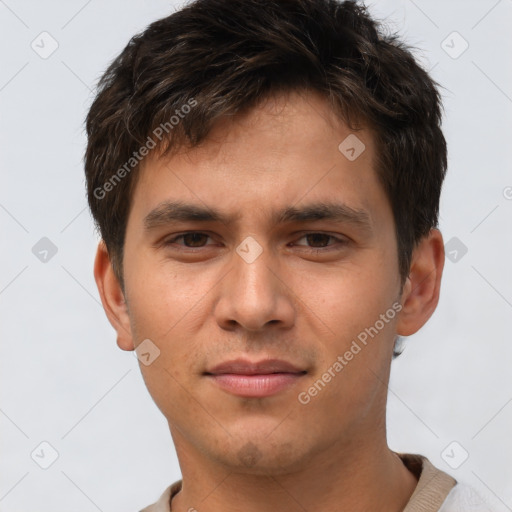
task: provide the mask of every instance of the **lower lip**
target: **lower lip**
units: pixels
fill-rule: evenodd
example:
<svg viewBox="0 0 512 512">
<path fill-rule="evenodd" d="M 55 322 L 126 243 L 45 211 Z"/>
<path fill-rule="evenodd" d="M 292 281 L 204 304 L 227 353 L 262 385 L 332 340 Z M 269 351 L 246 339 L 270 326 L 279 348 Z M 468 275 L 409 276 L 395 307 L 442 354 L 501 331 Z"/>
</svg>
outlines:
<svg viewBox="0 0 512 512">
<path fill-rule="evenodd" d="M 277 373 L 273 374 L 248 375 L 232 374 L 218 374 L 209 376 L 221 389 L 237 396 L 258 398 L 271 396 L 292 386 L 305 374 L 302 373 Z"/>
</svg>

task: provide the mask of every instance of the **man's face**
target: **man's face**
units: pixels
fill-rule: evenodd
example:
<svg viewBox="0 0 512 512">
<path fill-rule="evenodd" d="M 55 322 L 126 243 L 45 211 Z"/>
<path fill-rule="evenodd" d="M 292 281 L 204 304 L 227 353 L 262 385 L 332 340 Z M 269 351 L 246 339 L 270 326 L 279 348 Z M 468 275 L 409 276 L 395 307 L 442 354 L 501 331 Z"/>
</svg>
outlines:
<svg viewBox="0 0 512 512">
<path fill-rule="evenodd" d="M 369 131 L 356 132 L 366 149 L 354 160 L 361 148 L 350 138 L 341 152 L 338 147 L 352 132 L 336 121 L 325 101 L 315 95 L 292 95 L 265 103 L 242 117 L 218 123 L 203 146 L 162 159 L 147 157 L 134 193 L 125 239 L 124 275 L 132 338 L 135 347 L 148 338 L 161 352 L 150 365 L 140 365 L 151 396 L 168 420 L 180 456 L 202 457 L 242 471 L 278 473 L 293 468 L 297 469 L 328 453 L 360 449 L 359 438 L 369 447 L 376 431 L 384 428 L 386 385 L 395 335 L 396 309 L 400 291 L 397 250 L 392 210 L 374 169 L 375 144 Z M 157 208 L 162 213 L 166 202 L 178 202 L 224 216 L 222 220 L 176 218 L 148 215 Z M 242 364 L 216 371 L 215 366 L 235 360 L 256 363 L 271 359 L 287 362 L 295 367 L 296 373 L 278 365 L 252 371 Z M 296 214 L 321 204 L 341 207 L 336 218 Z M 269 378 L 260 375 L 273 370 L 278 372 Z M 285 210 L 294 214 L 278 219 Z"/>
</svg>

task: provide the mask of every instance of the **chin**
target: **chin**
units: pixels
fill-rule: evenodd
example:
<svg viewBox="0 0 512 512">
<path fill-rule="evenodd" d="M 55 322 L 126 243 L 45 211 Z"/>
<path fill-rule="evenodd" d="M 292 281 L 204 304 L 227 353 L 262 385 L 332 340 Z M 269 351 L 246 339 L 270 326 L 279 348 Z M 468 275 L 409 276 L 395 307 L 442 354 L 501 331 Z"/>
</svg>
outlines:
<svg viewBox="0 0 512 512">
<path fill-rule="evenodd" d="M 309 458 L 306 453 L 302 453 L 296 442 L 271 442 L 267 439 L 261 438 L 257 440 L 248 434 L 245 439 L 231 440 L 228 447 L 224 445 L 222 451 L 215 453 L 210 452 L 211 457 L 222 464 L 230 471 L 243 474 L 259 475 L 263 476 L 288 474 L 308 464 Z"/>
</svg>

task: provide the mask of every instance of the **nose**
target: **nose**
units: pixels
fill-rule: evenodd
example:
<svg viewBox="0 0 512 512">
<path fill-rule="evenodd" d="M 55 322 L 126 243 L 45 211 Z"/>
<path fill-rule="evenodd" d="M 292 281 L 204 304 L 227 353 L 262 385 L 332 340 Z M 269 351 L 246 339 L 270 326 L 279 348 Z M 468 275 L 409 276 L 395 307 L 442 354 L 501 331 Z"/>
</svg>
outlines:
<svg viewBox="0 0 512 512">
<path fill-rule="evenodd" d="M 233 254 L 233 264 L 230 271 L 225 276 L 219 288 L 220 294 L 215 306 L 215 315 L 218 325 L 226 330 L 244 329 L 250 331 L 257 331 L 271 327 L 285 329 L 293 326 L 296 315 L 291 287 L 279 272 L 279 267 L 276 262 L 272 261 L 269 252 L 264 250 L 254 261 L 248 262 L 237 253 Z"/>
</svg>

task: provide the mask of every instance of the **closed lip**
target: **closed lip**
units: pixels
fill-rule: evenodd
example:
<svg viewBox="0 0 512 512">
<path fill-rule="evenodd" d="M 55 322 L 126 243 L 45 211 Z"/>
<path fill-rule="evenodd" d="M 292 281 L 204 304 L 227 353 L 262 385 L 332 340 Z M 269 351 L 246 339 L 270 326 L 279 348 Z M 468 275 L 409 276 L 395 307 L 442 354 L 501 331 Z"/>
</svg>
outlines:
<svg viewBox="0 0 512 512">
<path fill-rule="evenodd" d="M 205 372 L 206 375 L 220 375 L 224 374 L 247 375 L 265 375 L 279 373 L 304 374 L 308 372 L 284 360 L 274 359 L 267 359 L 254 362 L 244 359 L 239 358 L 221 363 L 213 367 Z"/>
</svg>

